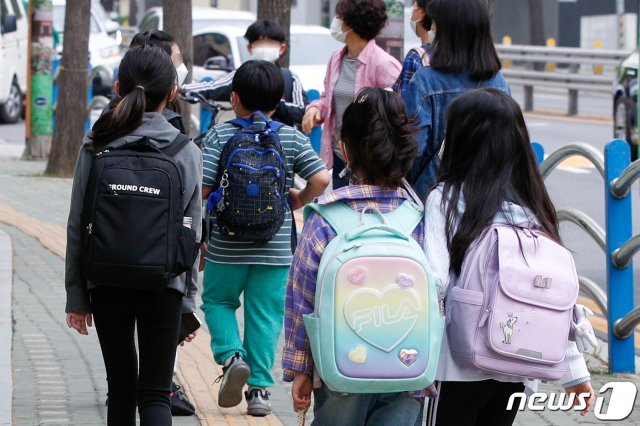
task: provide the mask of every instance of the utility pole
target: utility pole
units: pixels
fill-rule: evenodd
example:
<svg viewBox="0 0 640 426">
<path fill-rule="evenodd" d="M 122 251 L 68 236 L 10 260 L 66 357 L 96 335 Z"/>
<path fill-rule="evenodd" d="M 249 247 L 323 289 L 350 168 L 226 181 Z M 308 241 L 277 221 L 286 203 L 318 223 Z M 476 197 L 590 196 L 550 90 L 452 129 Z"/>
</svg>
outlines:
<svg viewBox="0 0 640 426">
<path fill-rule="evenodd" d="M 27 142 L 23 157 L 27 159 L 41 159 L 48 157 L 51 146 L 53 127 L 53 112 L 52 105 L 53 83 L 52 64 L 55 54 L 54 47 L 52 18 L 53 12 L 51 0 L 30 0 L 29 5 L 29 15 L 31 20 L 29 50 L 28 84 L 26 108 L 27 126 Z"/>
<path fill-rule="evenodd" d="M 617 34 L 616 43 L 618 49 L 624 49 L 625 37 L 624 17 L 625 13 L 625 0 L 616 0 L 616 30 L 617 28 L 616 36 Z"/>
</svg>

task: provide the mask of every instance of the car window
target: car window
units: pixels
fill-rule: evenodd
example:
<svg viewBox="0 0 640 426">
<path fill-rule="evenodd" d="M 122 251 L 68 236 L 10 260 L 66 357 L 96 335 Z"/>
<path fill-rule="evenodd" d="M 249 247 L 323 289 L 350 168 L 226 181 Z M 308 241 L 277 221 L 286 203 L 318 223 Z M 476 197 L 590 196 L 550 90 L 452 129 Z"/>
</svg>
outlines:
<svg viewBox="0 0 640 426">
<path fill-rule="evenodd" d="M 18 2 L 18 0 L 11 0 L 11 4 L 14 13 L 18 19 L 22 17 L 21 9 L 20 8 Z"/>
<path fill-rule="evenodd" d="M 195 66 L 204 66 L 207 59 L 217 56 L 223 56 L 227 58 L 230 66 L 233 66 L 233 61 L 230 41 L 225 35 L 218 33 L 207 33 L 193 37 L 193 61 Z"/>
<path fill-rule="evenodd" d="M 290 65 L 312 65 L 327 64 L 333 52 L 343 47 L 344 45 L 336 41 L 328 34 L 293 34 L 290 36 L 291 44 L 291 50 Z"/>
<path fill-rule="evenodd" d="M 242 36 L 241 36 L 237 38 L 237 43 L 239 50 L 240 57 L 241 63 L 243 63 L 251 59 L 251 56 L 247 48 L 248 43 L 246 39 Z"/>
<path fill-rule="evenodd" d="M 3 18 L 8 14 L 7 6 L 6 5 L 4 0 L 0 0 L 0 17 Z"/>
<path fill-rule="evenodd" d="M 155 30 L 159 28 L 159 18 L 156 14 L 150 15 L 152 14 L 145 16 L 142 20 L 139 26 L 140 33 L 141 32 Z"/>
<path fill-rule="evenodd" d="M 64 33 L 65 9 L 65 5 L 58 5 L 53 7 L 53 26 L 55 31 L 59 33 Z M 99 26 L 95 20 L 93 14 L 91 14 L 90 21 L 90 31 L 93 33 L 99 32 L 101 31 Z"/>
<path fill-rule="evenodd" d="M 196 17 L 194 17 L 193 22 L 193 32 L 196 33 L 203 29 L 208 27 L 221 26 L 238 26 L 244 28 L 248 27 L 254 22 L 250 20 L 240 20 L 218 19 L 199 19 Z"/>
</svg>

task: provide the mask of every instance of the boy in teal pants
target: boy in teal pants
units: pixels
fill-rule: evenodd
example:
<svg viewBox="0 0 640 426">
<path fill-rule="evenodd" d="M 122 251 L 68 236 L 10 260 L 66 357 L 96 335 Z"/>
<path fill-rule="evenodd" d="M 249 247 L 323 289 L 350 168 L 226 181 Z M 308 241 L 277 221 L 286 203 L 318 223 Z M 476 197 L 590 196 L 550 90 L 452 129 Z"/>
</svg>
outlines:
<svg viewBox="0 0 640 426">
<path fill-rule="evenodd" d="M 291 209 L 287 209 L 283 224 L 271 240 L 259 243 L 234 240 L 220 233 L 213 213 L 211 220 L 204 275 L 203 310 L 212 338 L 212 348 L 215 361 L 223 367 L 218 403 L 222 407 L 237 406 L 242 400 L 243 387 L 248 383 L 249 388 L 245 395 L 248 405 L 248 415 L 263 416 L 271 413 L 268 388 L 274 384 L 270 371 L 273 365 L 276 347 L 283 321 L 285 289 L 291 258 L 292 211 L 302 207 L 324 192 L 329 182 L 329 176 L 323 163 L 313 150 L 307 137 L 289 126 L 283 126 L 277 131 L 286 159 L 286 181 Z M 237 70 L 232 83 L 231 103 L 237 117 L 245 119 L 254 118 L 254 123 L 266 124 L 264 119 L 253 114 L 257 111 L 264 111 L 267 121 L 283 97 L 284 83 L 280 70 L 273 64 L 263 61 L 248 61 Z M 230 122 L 213 126 L 204 141 L 203 197 L 207 198 L 217 187 L 219 162 L 224 145 L 240 128 Z M 240 296 L 244 291 L 244 342 L 241 338 L 235 314 L 240 305 Z M 308 181 L 306 187 L 300 191 L 292 188 L 294 172 Z"/>
</svg>

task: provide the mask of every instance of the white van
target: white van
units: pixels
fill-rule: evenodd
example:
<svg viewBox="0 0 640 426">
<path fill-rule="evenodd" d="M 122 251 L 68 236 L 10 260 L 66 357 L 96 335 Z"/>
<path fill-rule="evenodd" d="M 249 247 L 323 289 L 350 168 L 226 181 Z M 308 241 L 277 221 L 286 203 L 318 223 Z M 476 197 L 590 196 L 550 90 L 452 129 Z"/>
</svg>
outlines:
<svg viewBox="0 0 640 426">
<path fill-rule="evenodd" d="M 0 123 L 15 123 L 20 119 L 24 108 L 24 95 L 27 89 L 28 22 L 22 0 L 0 0 Z"/>
</svg>

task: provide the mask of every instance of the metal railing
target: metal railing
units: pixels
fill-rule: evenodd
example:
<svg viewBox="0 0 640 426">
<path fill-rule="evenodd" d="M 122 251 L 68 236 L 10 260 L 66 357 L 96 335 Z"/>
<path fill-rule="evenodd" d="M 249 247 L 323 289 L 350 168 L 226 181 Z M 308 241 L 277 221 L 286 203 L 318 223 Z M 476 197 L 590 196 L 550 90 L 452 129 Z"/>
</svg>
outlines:
<svg viewBox="0 0 640 426">
<path fill-rule="evenodd" d="M 544 87 L 566 89 L 569 95 L 568 114 L 575 115 L 578 111 L 578 92 L 585 89 L 591 92 L 612 93 L 612 86 L 613 74 L 605 75 L 597 75 L 592 72 L 586 73 L 579 73 L 584 66 L 600 66 L 606 69 L 613 69 L 631 52 L 622 50 L 590 49 L 557 47 L 514 45 L 498 44 L 496 48 L 501 59 L 516 64 L 515 68 L 506 68 L 502 71 L 509 84 L 524 87 L 524 104 L 526 112 L 533 110 L 533 103 L 534 87 Z M 567 69 L 558 70 L 555 66 L 553 72 L 545 69 L 547 64 L 564 64 L 568 65 Z"/>
<path fill-rule="evenodd" d="M 604 178 L 606 223 L 604 229 L 585 213 L 573 208 L 559 209 L 557 213 L 558 221 L 568 221 L 577 225 L 587 233 L 604 252 L 607 258 L 607 278 L 606 293 L 596 283 L 585 277 L 579 275 L 580 289 L 596 303 L 608 320 L 608 334 L 609 366 L 611 372 L 635 372 L 635 344 L 633 336 L 635 327 L 640 324 L 640 306 L 634 308 L 633 267 L 632 257 L 640 251 L 640 235 L 632 236 L 632 217 L 630 188 L 634 182 L 640 178 L 640 160 L 630 164 L 630 152 L 628 143 L 621 140 L 614 140 L 606 145 L 604 158 L 593 146 L 582 143 L 570 144 L 559 149 L 544 159 L 544 148 L 538 143 L 533 144 L 542 175 L 545 179 L 561 161 L 571 156 L 578 155 L 590 161 Z"/>
</svg>

